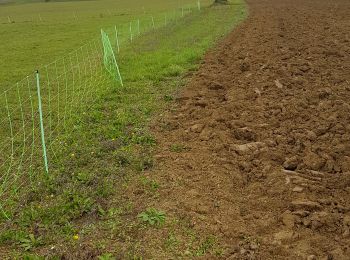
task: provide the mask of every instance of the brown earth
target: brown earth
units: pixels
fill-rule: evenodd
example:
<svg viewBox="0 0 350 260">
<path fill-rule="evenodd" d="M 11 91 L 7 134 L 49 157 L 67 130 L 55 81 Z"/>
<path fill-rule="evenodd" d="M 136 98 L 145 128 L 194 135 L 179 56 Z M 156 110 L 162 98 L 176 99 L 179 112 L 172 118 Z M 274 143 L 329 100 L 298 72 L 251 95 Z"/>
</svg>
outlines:
<svg viewBox="0 0 350 260">
<path fill-rule="evenodd" d="M 144 207 L 145 203 L 164 210 L 167 214 L 189 220 L 192 228 L 201 235 L 214 234 L 223 250 L 220 256 L 225 259 L 350 259 L 350 38 L 350 0 L 249 0 L 250 15 L 248 19 L 215 48 L 207 54 L 200 69 L 193 77 L 190 83 L 179 95 L 174 106 L 155 123 L 154 130 L 159 144 L 155 168 L 146 174 L 160 182 L 160 195 L 156 201 L 139 200 L 139 207 Z M 146 250 L 145 255 L 159 259 L 173 257 L 160 254 L 161 250 Z M 154 238 L 155 233 L 151 231 L 143 237 L 146 244 Z M 164 232 L 156 231 L 159 241 L 167 238 Z M 204 258 L 215 258 L 208 255 Z"/>
</svg>

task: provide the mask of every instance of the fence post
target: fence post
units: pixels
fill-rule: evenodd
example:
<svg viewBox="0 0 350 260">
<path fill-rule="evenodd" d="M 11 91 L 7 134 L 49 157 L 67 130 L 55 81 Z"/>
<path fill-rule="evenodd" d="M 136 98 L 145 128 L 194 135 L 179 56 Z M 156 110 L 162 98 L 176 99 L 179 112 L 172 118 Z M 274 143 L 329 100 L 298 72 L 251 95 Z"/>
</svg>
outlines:
<svg viewBox="0 0 350 260">
<path fill-rule="evenodd" d="M 129 30 L 130 32 L 130 37 L 131 43 L 133 39 L 132 30 L 132 22 L 130 22 Z"/>
<path fill-rule="evenodd" d="M 45 166 L 46 173 L 48 174 L 48 164 L 46 148 L 45 137 L 43 122 L 42 104 L 41 102 L 40 83 L 40 79 L 39 72 L 37 69 L 36 74 L 37 93 L 38 95 L 38 106 L 40 121 L 41 137 L 42 143 L 43 155 Z"/>
<path fill-rule="evenodd" d="M 197 1 L 198 11 L 202 10 L 201 9 L 200 0 Z"/>
<path fill-rule="evenodd" d="M 151 17 L 152 19 L 152 26 L 154 30 L 155 28 L 155 24 L 153 16 Z"/>
<path fill-rule="evenodd" d="M 117 48 L 118 54 L 120 51 L 119 42 L 118 35 L 118 31 L 116 26 L 115 25 L 115 29 L 116 39 Z"/>
<path fill-rule="evenodd" d="M 113 51 L 112 50 L 113 56 L 113 57 L 116 67 L 117 71 L 120 81 L 122 88 L 124 86 L 123 83 L 119 68 L 118 64 L 117 64 L 115 56 Z"/>
<path fill-rule="evenodd" d="M 140 20 L 138 18 L 138 35 L 140 35 Z"/>
</svg>

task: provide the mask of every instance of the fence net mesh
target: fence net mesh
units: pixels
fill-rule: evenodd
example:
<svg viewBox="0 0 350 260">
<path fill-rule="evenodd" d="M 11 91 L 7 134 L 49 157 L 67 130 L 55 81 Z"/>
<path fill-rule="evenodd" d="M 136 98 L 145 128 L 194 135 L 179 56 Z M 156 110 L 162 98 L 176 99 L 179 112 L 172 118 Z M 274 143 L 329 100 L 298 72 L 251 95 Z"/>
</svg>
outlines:
<svg viewBox="0 0 350 260">
<path fill-rule="evenodd" d="M 123 85 L 122 76 L 117 63 L 118 53 L 143 33 L 163 27 L 191 13 L 191 8 L 185 7 L 177 9 L 173 12 L 156 16 L 151 15 L 117 26 L 101 30 L 101 37 L 92 40 L 75 50 L 49 64 L 38 69 L 38 74 L 33 72 L 0 94 L 1 103 L 0 108 L 0 219 L 11 219 L 11 207 L 20 204 L 23 192 L 29 192 L 40 180 L 39 176 L 46 173 L 42 139 L 45 143 L 49 171 L 55 164 L 56 154 L 59 147 L 64 141 L 63 136 L 74 130 L 74 122 L 82 113 L 86 113 L 87 105 L 93 103 L 99 93 L 113 82 Z M 46 133 L 43 140 L 42 133 Z M 37 94 L 40 87 L 40 95 Z M 37 78 L 40 83 L 38 87 Z M 39 99 L 41 106 L 39 110 Z"/>
</svg>

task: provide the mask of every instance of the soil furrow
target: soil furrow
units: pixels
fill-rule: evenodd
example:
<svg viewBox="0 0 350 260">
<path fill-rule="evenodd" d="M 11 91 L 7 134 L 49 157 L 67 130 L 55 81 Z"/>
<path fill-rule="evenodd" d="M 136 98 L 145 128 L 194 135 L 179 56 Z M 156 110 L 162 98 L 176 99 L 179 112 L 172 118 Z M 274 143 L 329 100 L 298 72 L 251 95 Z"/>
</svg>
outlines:
<svg viewBox="0 0 350 260">
<path fill-rule="evenodd" d="M 147 174 L 158 180 L 161 185 L 159 200 L 151 203 L 176 216 L 188 219 L 195 230 L 202 234 L 216 234 L 224 251 L 221 257 L 236 259 L 350 259 L 350 94 L 350 2 L 346 0 L 249 0 L 250 17 L 214 49 L 207 54 L 199 70 L 188 85 L 177 97 L 174 107 L 159 118 L 153 129 L 160 145 L 156 155 L 156 168 Z M 184 149 L 175 153 L 171 147 L 175 144 Z"/>
</svg>

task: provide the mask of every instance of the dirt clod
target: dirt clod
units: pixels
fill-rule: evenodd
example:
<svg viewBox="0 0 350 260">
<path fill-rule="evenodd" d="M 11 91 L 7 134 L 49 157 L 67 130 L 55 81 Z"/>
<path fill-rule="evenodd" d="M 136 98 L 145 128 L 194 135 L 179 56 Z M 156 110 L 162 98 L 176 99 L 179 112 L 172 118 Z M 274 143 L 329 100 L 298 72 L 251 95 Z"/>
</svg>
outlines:
<svg viewBox="0 0 350 260">
<path fill-rule="evenodd" d="M 303 200 L 295 200 L 291 202 L 291 204 L 294 208 L 299 209 L 305 209 L 312 210 L 316 210 L 321 208 L 321 205 L 319 203 L 311 201 Z"/>
<path fill-rule="evenodd" d="M 298 168 L 299 160 L 297 156 L 293 156 L 288 158 L 287 158 L 283 164 L 283 166 L 286 170 L 290 170 L 292 171 L 296 170 L 297 166 Z"/>
<path fill-rule="evenodd" d="M 289 210 L 285 212 L 282 215 L 282 221 L 284 225 L 288 228 L 293 228 L 295 224 L 295 215 L 293 215 Z"/>
<path fill-rule="evenodd" d="M 204 126 L 204 124 L 196 124 L 192 126 L 191 127 L 190 129 L 192 132 L 199 133 L 203 130 Z"/>
<path fill-rule="evenodd" d="M 325 160 L 321 157 L 315 153 L 310 151 L 306 153 L 304 158 L 303 161 L 307 168 L 318 171 L 319 170 L 325 165 Z"/>
</svg>

